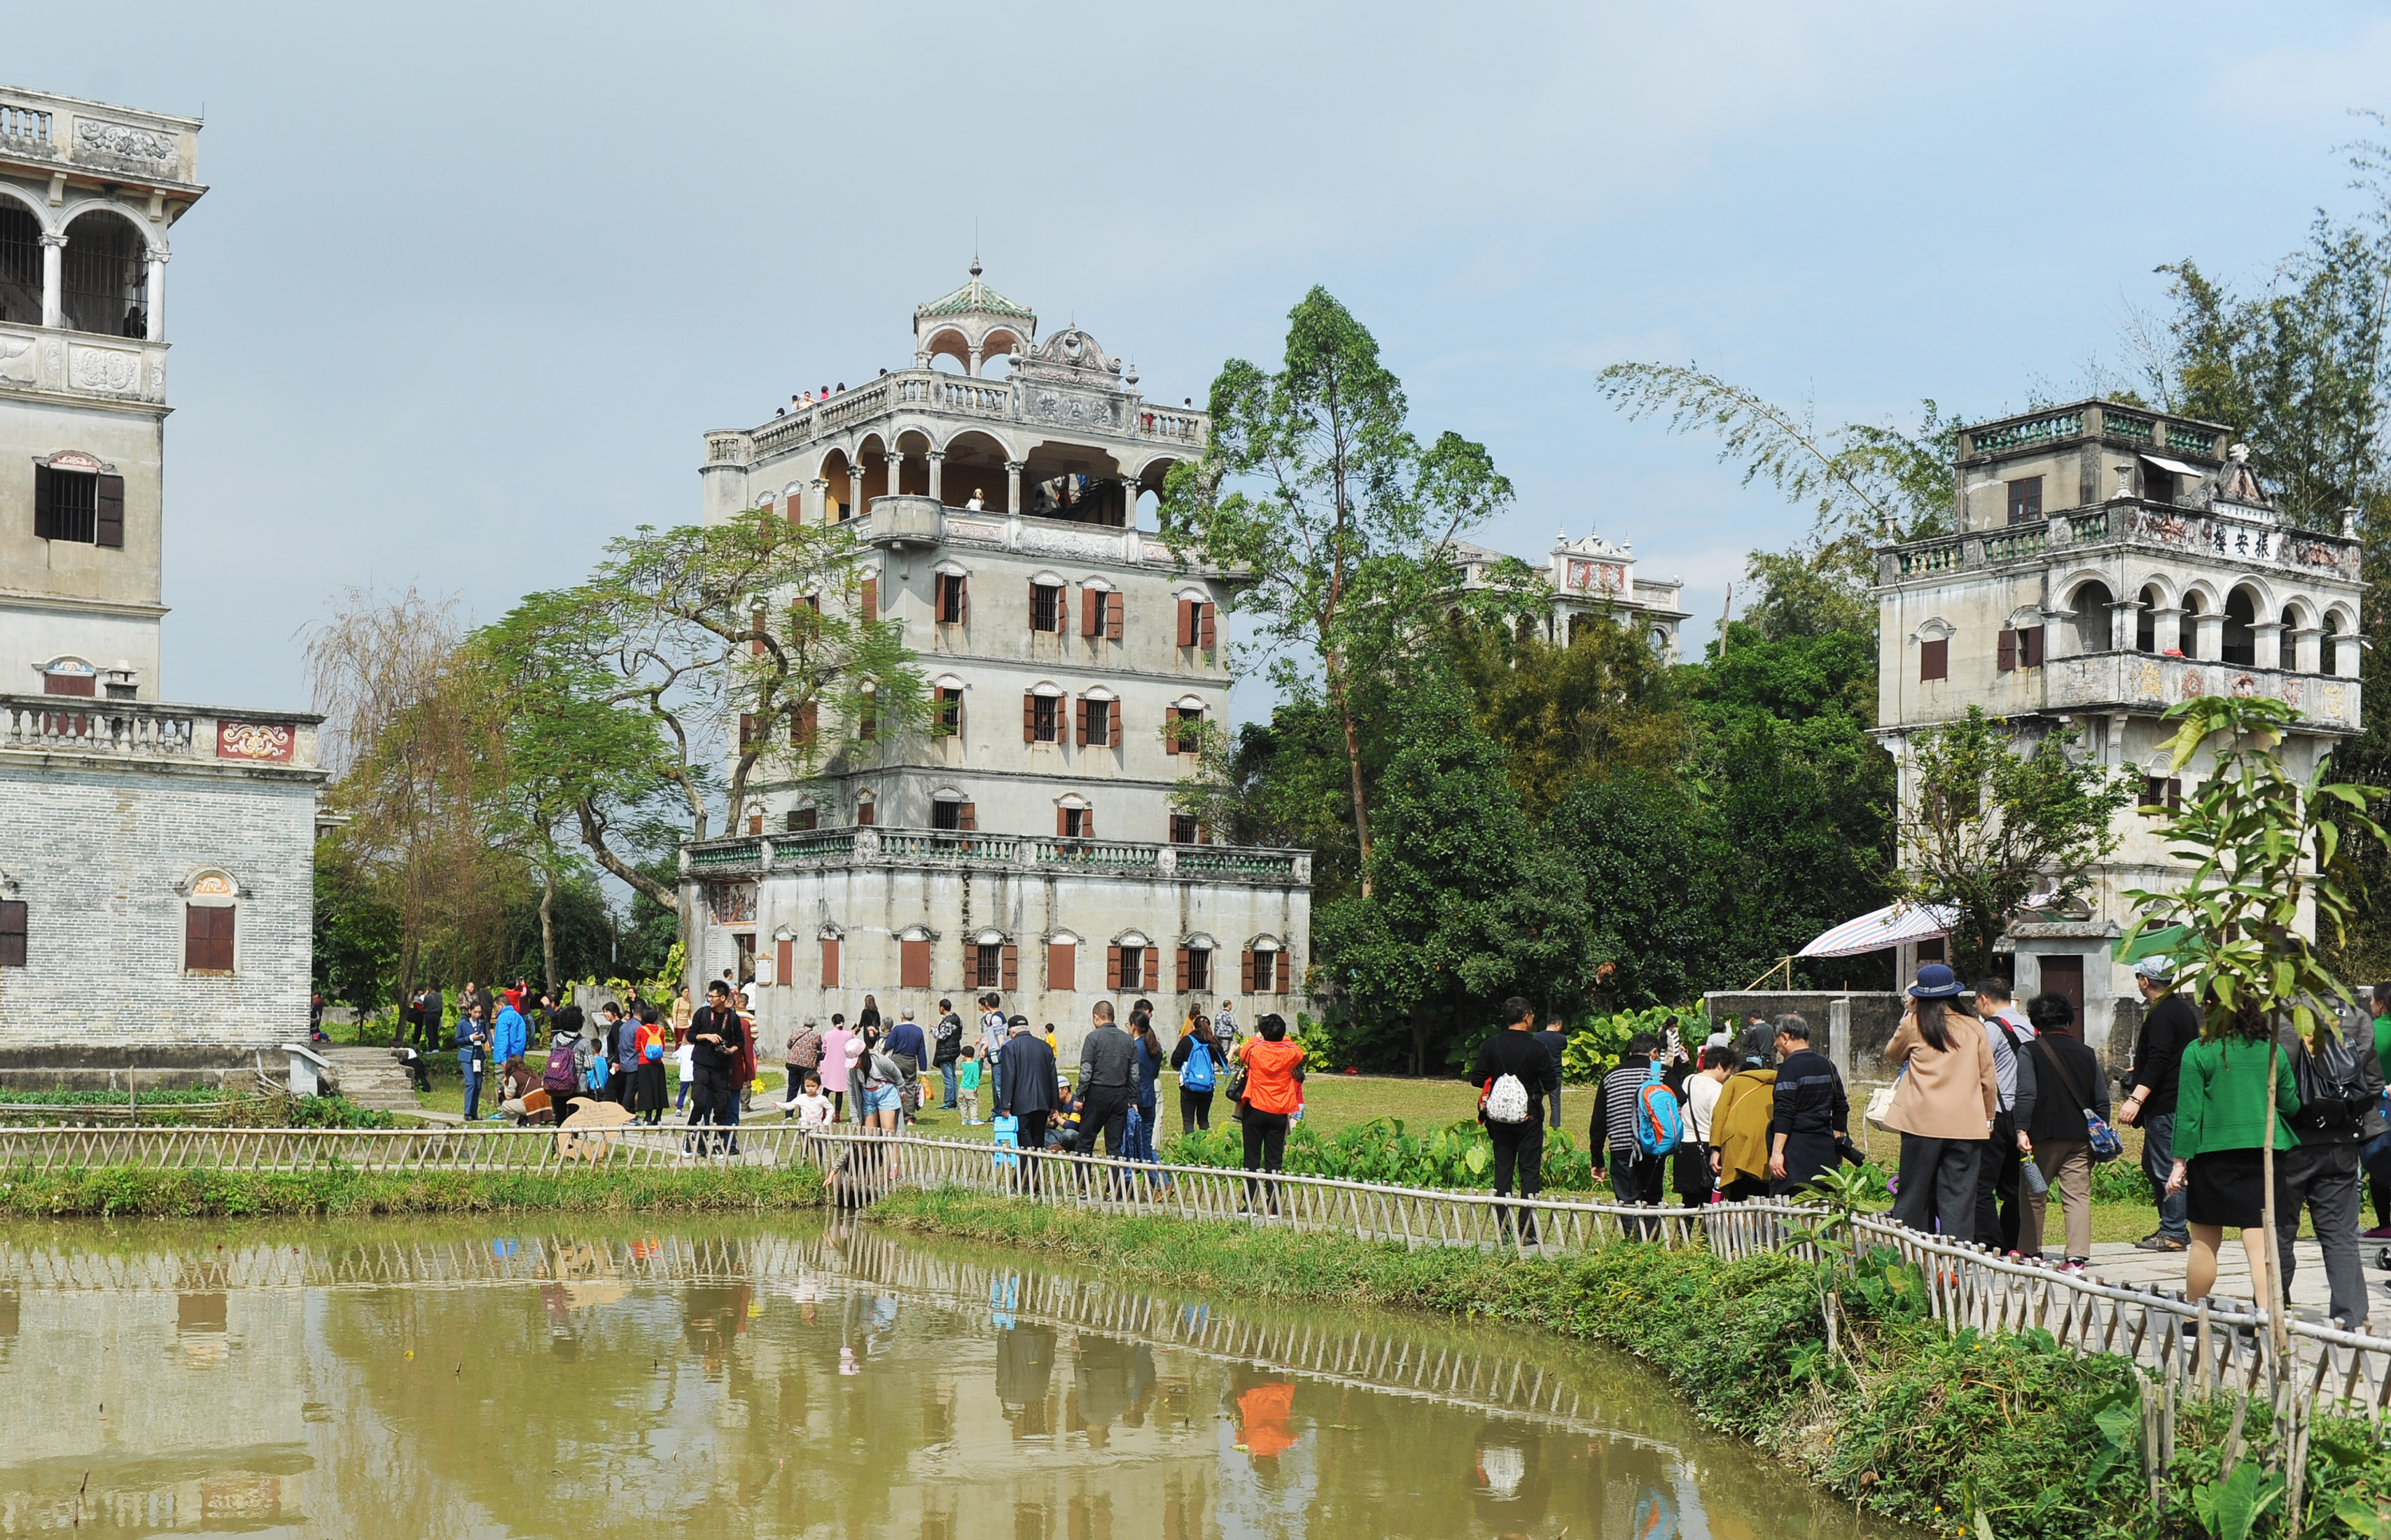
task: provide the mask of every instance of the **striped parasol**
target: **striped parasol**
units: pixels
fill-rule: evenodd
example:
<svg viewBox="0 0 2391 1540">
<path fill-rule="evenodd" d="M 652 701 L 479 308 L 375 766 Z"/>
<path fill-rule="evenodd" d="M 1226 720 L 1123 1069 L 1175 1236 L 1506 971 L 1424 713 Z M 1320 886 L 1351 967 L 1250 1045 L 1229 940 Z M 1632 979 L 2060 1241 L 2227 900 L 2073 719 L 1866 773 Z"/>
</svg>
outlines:
<svg viewBox="0 0 2391 1540">
<path fill-rule="evenodd" d="M 1945 935 L 1959 915 L 1957 906 L 1896 903 L 1835 926 L 1807 943 L 1796 956 L 1846 956 L 1885 949 L 1911 942 Z"/>
</svg>

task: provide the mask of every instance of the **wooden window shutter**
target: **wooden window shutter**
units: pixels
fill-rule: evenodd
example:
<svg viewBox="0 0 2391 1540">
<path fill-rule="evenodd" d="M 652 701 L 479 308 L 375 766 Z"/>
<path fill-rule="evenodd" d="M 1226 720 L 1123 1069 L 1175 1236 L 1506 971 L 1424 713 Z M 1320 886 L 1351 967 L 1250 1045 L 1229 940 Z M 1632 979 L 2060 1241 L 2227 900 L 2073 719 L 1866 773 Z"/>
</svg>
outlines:
<svg viewBox="0 0 2391 1540">
<path fill-rule="evenodd" d="M 1117 749 L 1122 746 L 1122 717 L 1125 701 L 1117 699 L 1110 703 L 1107 711 L 1108 733 L 1108 747 Z"/>
<path fill-rule="evenodd" d="M 1921 643 L 1919 677 L 1922 682 L 1947 679 L 1948 639 L 1933 639 Z"/>
<path fill-rule="evenodd" d="M 1123 965 L 1122 949 L 1119 945 L 1111 945 L 1107 950 L 1106 990 L 1116 992 L 1122 988 L 1122 969 Z"/>
<path fill-rule="evenodd" d="M 1123 632 L 1124 598 L 1119 592 L 1106 594 L 1106 637 L 1112 640 L 1120 640 Z"/>
<path fill-rule="evenodd" d="M 1084 636 L 1092 637 L 1100 635 L 1104 605 L 1102 590 L 1083 586 L 1080 591 L 1081 615 L 1080 634 Z"/>
<path fill-rule="evenodd" d="M 54 499 L 56 483 L 54 473 L 48 467 L 37 464 L 34 468 L 34 537 L 41 539 L 54 538 L 55 523 Z"/>
<path fill-rule="evenodd" d="M 739 720 L 739 747 L 743 751 L 749 747 L 756 735 L 756 719 L 752 713 L 741 713 Z"/>
<path fill-rule="evenodd" d="M 186 970 L 230 972 L 233 967 L 234 910 L 231 906 L 186 905 Z"/>
<path fill-rule="evenodd" d="M 1188 991 L 1191 969 L 1191 953 L 1189 948 L 1183 945 L 1176 950 L 1175 991 L 1183 994 Z"/>
<path fill-rule="evenodd" d="M 834 937 L 825 937 L 821 941 L 821 985 L 825 988 L 836 988 L 840 982 L 840 941 Z"/>
<path fill-rule="evenodd" d="M 1092 807 L 1081 810 L 1080 824 L 1080 832 L 1082 838 L 1094 838 Z"/>
<path fill-rule="evenodd" d="M 1270 954 L 1274 960 L 1273 993 L 1283 995 L 1287 993 L 1289 969 L 1287 951 L 1283 948 Z"/>
<path fill-rule="evenodd" d="M 1076 992 L 1076 947 L 1067 943 L 1049 943 L 1047 949 L 1047 988 L 1053 991 Z"/>
<path fill-rule="evenodd" d="M 1080 747 L 1086 747 L 1089 742 L 1089 725 L 1088 722 L 1089 703 L 1085 697 L 1080 697 L 1076 703 L 1076 744 Z"/>
<path fill-rule="evenodd" d="M 1069 833 L 1068 825 L 1069 809 L 1057 807 L 1057 837 L 1067 837 Z"/>
<path fill-rule="evenodd" d="M 873 801 L 867 800 L 858 802 L 855 821 L 858 827 L 875 827 L 876 804 Z"/>
<path fill-rule="evenodd" d="M 969 598 L 967 579 L 958 575 L 954 580 L 955 595 L 955 612 L 958 622 L 967 622 Z"/>
<path fill-rule="evenodd" d="M 779 941 L 776 945 L 775 959 L 775 983 L 785 985 L 794 984 L 795 951 L 794 939 Z"/>
<path fill-rule="evenodd" d="M 972 802 L 966 801 L 958 804 L 958 830 L 963 832 L 976 832 L 976 806 Z"/>
<path fill-rule="evenodd" d="M 926 940 L 905 940 L 900 943 L 900 987 L 927 989 L 931 983 L 931 943 Z"/>
<path fill-rule="evenodd" d="M 2018 633 L 2019 644 L 2019 664 L 2021 668 L 2039 666 L 2043 661 L 2044 627 L 2021 628 Z"/>
<path fill-rule="evenodd" d="M 875 577 L 865 577 L 860 584 L 860 607 L 863 618 L 868 621 L 876 621 L 879 612 L 878 600 L 878 584 Z"/>
<path fill-rule="evenodd" d="M 96 543 L 98 546 L 122 548 L 123 545 L 123 476 L 103 474 L 97 477 Z"/>
<path fill-rule="evenodd" d="M 1023 742 L 1027 743 L 1035 740 L 1036 695 L 1026 692 L 1024 699 Z"/>
<path fill-rule="evenodd" d="M 1028 584 L 1028 607 L 1029 627 L 1033 632 L 1038 630 L 1039 591 L 1041 585 L 1033 580 Z"/>
<path fill-rule="evenodd" d="M 1239 986 L 1245 993 L 1252 993 L 1255 977 L 1255 960 L 1258 954 L 1251 948 L 1246 948 L 1241 954 L 1239 974 Z"/>
<path fill-rule="evenodd" d="M 1210 602 L 1205 602 L 1200 607 L 1199 639 L 1198 645 L 1204 649 L 1214 649 L 1217 646 L 1217 617 L 1216 605 Z"/>
<path fill-rule="evenodd" d="M 2013 672 L 2018 665 L 2018 644 L 2019 633 L 2013 629 L 2004 628 L 1997 635 L 1997 667 L 1999 672 Z"/>
<path fill-rule="evenodd" d="M 1195 602 L 1183 598 L 1177 601 L 1177 618 L 1176 645 L 1182 648 L 1193 647 L 1195 635 Z"/>
<path fill-rule="evenodd" d="M 760 812 L 750 815 L 748 832 L 752 836 L 760 836 L 763 831 L 763 815 Z"/>
<path fill-rule="evenodd" d="M 811 745 L 818 739 L 819 702 L 808 701 L 801 705 L 792 724 L 792 744 L 802 747 Z"/>
<path fill-rule="evenodd" d="M 28 932 L 28 906 L 26 901 L 0 901 L 0 967 L 27 967 Z"/>
<path fill-rule="evenodd" d="M 1002 989 L 1008 991 L 1018 990 L 1018 945 L 1014 943 L 1004 943 L 1002 954 Z"/>
</svg>

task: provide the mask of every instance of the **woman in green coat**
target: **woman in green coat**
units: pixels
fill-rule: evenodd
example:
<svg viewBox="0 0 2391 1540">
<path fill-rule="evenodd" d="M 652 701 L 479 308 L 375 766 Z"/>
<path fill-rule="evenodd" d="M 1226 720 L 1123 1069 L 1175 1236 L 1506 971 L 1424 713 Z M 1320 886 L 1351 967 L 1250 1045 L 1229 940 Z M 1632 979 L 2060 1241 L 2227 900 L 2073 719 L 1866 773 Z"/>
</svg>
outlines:
<svg viewBox="0 0 2391 1540">
<path fill-rule="evenodd" d="M 2263 1018 L 2237 1020 L 2225 1035 L 2198 1040 L 2182 1054 L 2169 1191 L 2186 1190 L 2191 1239 L 2187 1262 L 2187 1295 L 2195 1301 L 2208 1296 L 2216 1281 L 2217 1251 L 2225 1226 L 2237 1226 L 2249 1261 L 2254 1299 L 2263 1306 L 2269 1298 L 2264 1209 L 2263 1146 L 2266 1141 L 2267 1086 L 2270 1048 Z M 2289 1059 L 2277 1058 L 2273 1149 L 2281 1152 L 2298 1144 L 2288 1121 L 2299 1106 Z"/>
</svg>

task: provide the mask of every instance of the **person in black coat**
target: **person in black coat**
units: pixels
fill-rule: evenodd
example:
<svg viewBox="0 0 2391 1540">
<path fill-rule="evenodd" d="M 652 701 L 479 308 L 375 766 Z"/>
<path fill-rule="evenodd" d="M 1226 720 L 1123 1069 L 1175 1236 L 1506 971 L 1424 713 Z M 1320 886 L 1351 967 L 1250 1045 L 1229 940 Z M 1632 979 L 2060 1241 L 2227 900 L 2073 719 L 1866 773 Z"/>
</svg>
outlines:
<svg viewBox="0 0 2391 1540">
<path fill-rule="evenodd" d="M 1018 1120 L 1017 1138 L 1021 1149 L 1043 1149 L 1046 1123 L 1056 1104 L 1057 1068 L 1053 1054 L 1040 1036 L 1029 1032 L 1027 1016 L 1014 1016 L 1009 1023 L 1010 1033 L 999 1060 L 995 1101 L 996 1115 L 1012 1115 Z"/>
</svg>

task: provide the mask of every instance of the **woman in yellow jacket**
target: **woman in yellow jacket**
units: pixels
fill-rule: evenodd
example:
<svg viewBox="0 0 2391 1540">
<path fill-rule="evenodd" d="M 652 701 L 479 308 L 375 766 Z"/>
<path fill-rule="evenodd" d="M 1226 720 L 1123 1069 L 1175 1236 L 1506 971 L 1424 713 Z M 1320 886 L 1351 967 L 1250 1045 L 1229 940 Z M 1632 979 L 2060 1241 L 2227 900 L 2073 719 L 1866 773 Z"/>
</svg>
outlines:
<svg viewBox="0 0 2391 1540">
<path fill-rule="evenodd" d="M 1736 1201 L 1768 1196 L 1769 1127 L 1774 1115 L 1774 1086 L 1777 1072 L 1773 1067 L 1775 1028 L 1762 1025 L 1747 1028 L 1740 1041 L 1738 1069 L 1725 1084 L 1711 1118 L 1712 1165 L 1725 1200 Z"/>
<path fill-rule="evenodd" d="M 1956 1006 L 1963 986 L 1948 966 L 1928 963 L 1910 988 L 1903 1020 L 1886 1051 L 1887 1061 L 1902 1067 L 1885 1124 L 1902 1135 L 1898 1190 L 1892 1215 L 1895 1222 L 1915 1229 L 1973 1241 L 1978 1165 L 1997 1110 L 1997 1083 L 1987 1037 L 1980 1023 Z"/>
</svg>

